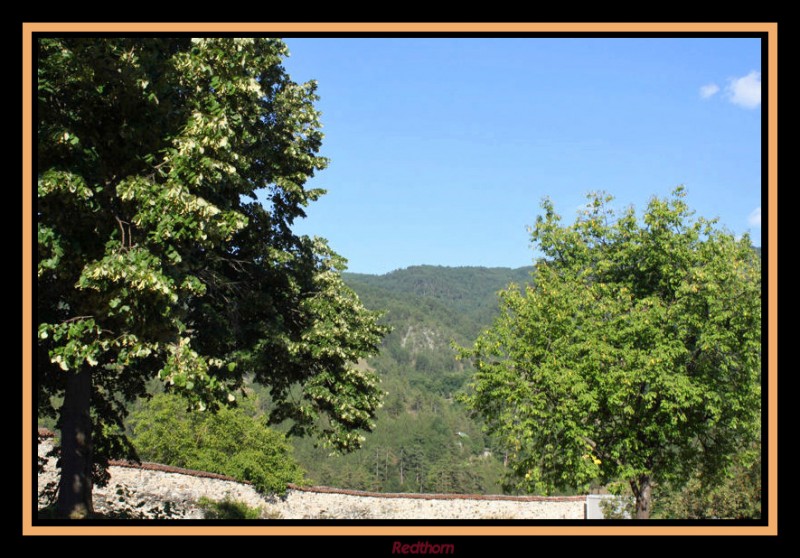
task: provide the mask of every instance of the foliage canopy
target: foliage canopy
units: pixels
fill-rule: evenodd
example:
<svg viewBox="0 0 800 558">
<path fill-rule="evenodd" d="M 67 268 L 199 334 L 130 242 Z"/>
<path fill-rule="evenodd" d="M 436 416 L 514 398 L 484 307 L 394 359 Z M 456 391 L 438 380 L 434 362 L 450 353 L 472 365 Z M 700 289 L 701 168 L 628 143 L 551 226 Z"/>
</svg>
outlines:
<svg viewBox="0 0 800 558">
<path fill-rule="evenodd" d="M 746 236 L 739 240 L 714 226 L 714 221 L 693 219 L 680 186 L 669 199 L 652 199 L 640 220 L 632 208 L 619 212 L 611 209 L 611 196 L 591 195 L 587 208 L 573 225 L 563 226 L 551 202 L 545 200 L 531 237 L 542 256 L 524 293 L 514 286 L 501 294 L 502 316 L 463 355 L 472 358 L 477 369 L 466 401 L 511 453 L 511 465 L 519 488 L 534 491 L 566 486 L 586 486 L 591 481 L 628 483 L 636 498 L 638 518 L 649 517 L 652 483 L 683 481 L 699 468 L 708 480 L 723 473 L 738 449 L 753 440 L 760 429 L 761 375 L 761 262 Z"/>
</svg>

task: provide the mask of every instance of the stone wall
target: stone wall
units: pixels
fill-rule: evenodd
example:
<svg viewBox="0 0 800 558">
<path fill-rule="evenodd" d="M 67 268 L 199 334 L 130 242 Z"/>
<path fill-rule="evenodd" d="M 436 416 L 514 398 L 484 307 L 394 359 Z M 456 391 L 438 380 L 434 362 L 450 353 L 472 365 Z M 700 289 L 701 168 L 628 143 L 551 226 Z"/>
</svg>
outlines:
<svg viewBox="0 0 800 558">
<path fill-rule="evenodd" d="M 110 481 L 106 487 L 94 487 L 94 506 L 96 511 L 106 513 L 125 511 L 150 517 L 195 519 L 204 517 L 197 502 L 203 497 L 214 500 L 233 499 L 261 509 L 262 517 L 278 519 L 533 519 L 584 519 L 586 497 L 533 497 L 432 494 L 396 494 L 376 493 L 320 487 L 305 487 L 291 486 L 284 496 L 261 496 L 251 485 L 220 475 L 147 463 L 139 464 L 112 462 L 110 469 Z M 58 479 L 52 457 L 38 478 L 40 508 L 47 504 L 43 489 Z M 44 456 L 52 447 L 52 439 L 46 434 L 40 434 L 39 455 Z"/>
</svg>

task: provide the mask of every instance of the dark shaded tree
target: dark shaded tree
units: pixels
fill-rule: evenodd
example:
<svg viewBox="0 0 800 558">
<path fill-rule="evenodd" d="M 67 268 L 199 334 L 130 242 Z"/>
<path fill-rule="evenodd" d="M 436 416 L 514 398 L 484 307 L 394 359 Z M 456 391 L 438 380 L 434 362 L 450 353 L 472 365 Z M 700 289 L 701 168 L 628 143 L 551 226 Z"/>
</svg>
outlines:
<svg viewBox="0 0 800 558">
<path fill-rule="evenodd" d="M 361 431 L 369 430 L 381 397 L 375 375 L 352 366 L 358 359 L 375 352 L 385 331 L 340 278 L 345 262 L 320 239 L 295 235 L 291 225 L 323 191 L 305 188 L 306 181 L 327 163 L 318 153 L 321 143 L 314 82 L 296 84 L 280 65 L 287 48 L 278 39 L 96 38 L 39 38 L 38 42 L 37 165 L 38 301 L 37 385 L 39 413 L 56 417 L 61 436 L 59 511 L 63 516 L 84 517 L 91 513 L 91 485 L 111 457 L 136 457 L 122 430 L 127 402 L 145 394 L 146 381 L 157 376 L 198 411 L 234 402 L 244 374 L 270 387 L 274 405 L 271 421 L 291 420 L 296 434 L 318 431 L 326 442 L 343 451 L 359 446 Z M 53 405 L 54 396 L 63 397 L 63 405 Z"/>
</svg>

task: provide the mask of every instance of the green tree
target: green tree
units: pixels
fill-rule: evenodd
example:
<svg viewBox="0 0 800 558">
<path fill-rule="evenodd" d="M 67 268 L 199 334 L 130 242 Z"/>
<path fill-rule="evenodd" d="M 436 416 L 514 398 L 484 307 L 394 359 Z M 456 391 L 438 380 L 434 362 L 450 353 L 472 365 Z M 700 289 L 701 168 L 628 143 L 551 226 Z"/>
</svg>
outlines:
<svg viewBox="0 0 800 558">
<path fill-rule="evenodd" d="M 531 237 L 542 256 L 524 293 L 513 285 L 501 295 L 502 316 L 462 355 L 473 358 L 477 371 L 465 400 L 509 451 L 510 464 L 519 489 L 548 491 L 560 487 L 582 487 L 593 480 L 628 483 L 636 499 L 636 518 L 649 518 L 653 483 L 679 481 L 700 469 L 709 479 L 724 473 L 739 447 L 751 441 L 760 429 L 761 328 L 761 264 L 746 235 L 739 240 L 715 227 L 715 222 L 692 218 L 680 186 L 669 199 L 652 199 L 640 220 L 632 208 L 615 213 L 609 196 L 591 195 L 587 210 L 571 226 L 563 226 L 550 201 L 543 202 L 544 215 L 538 217 Z"/>
<path fill-rule="evenodd" d="M 462 462 L 455 462 L 451 459 L 446 459 L 435 463 L 428 469 L 426 483 L 426 491 L 436 493 L 457 493 L 476 494 L 484 492 L 485 488 L 482 484 L 481 479 L 473 464 Z"/>
<path fill-rule="evenodd" d="M 141 459 L 174 466 L 223 474 L 252 483 L 257 490 L 263 493 L 284 493 L 288 483 L 302 483 L 303 474 L 284 435 L 265 426 L 263 417 L 253 416 L 256 408 L 251 400 L 233 408 L 221 408 L 217 413 L 194 413 L 187 411 L 186 404 L 182 397 L 162 393 L 154 396 L 140 409 L 133 412 L 129 420 L 133 434 L 131 439 Z"/>
<path fill-rule="evenodd" d="M 58 508 L 64 516 L 83 517 L 91 513 L 92 478 L 100 482 L 109 457 L 136 457 L 122 431 L 127 402 L 145 393 L 146 380 L 157 376 L 199 410 L 234 401 L 244 374 L 270 387 L 275 406 L 271 421 L 293 420 L 293 433 L 317 432 L 336 449 L 351 450 L 360 444 L 359 430 L 369 430 L 381 397 L 374 374 L 353 367 L 357 359 L 376 352 L 385 330 L 340 279 L 345 262 L 320 239 L 294 235 L 291 225 L 323 191 L 305 188 L 305 182 L 327 163 L 318 153 L 321 143 L 314 82 L 296 84 L 280 65 L 287 47 L 278 39 L 101 38 L 38 38 L 37 219 L 38 247 L 38 404 L 40 415 L 56 417 L 61 433 L 61 480 Z"/>
</svg>

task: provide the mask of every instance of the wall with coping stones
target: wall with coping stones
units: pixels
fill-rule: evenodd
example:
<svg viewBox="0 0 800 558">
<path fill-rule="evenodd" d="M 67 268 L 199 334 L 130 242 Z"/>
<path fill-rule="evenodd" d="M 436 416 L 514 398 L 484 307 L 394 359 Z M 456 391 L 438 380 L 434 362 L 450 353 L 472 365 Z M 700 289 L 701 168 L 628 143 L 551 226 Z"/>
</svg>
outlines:
<svg viewBox="0 0 800 558">
<path fill-rule="evenodd" d="M 292 485 L 283 497 L 259 495 L 251 485 L 217 474 L 182 469 L 149 463 L 136 464 L 114 461 L 110 468 L 110 480 L 107 486 L 94 488 L 94 506 L 96 511 L 106 513 L 126 509 L 143 513 L 146 517 L 202 518 L 203 514 L 197 503 L 202 496 L 214 500 L 230 498 L 262 509 L 262 517 L 286 519 L 576 519 L 584 519 L 585 496 L 559 497 L 459 495 L 445 494 L 396 494 L 376 493 L 320 487 L 300 487 Z M 40 508 L 47 504 L 42 491 L 48 483 L 58 481 L 54 461 L 51 457 L 38 479 Z M 40 433 L 38 455 L 44 457 L 52 447 L 52 433 Z"/>
</svg>

